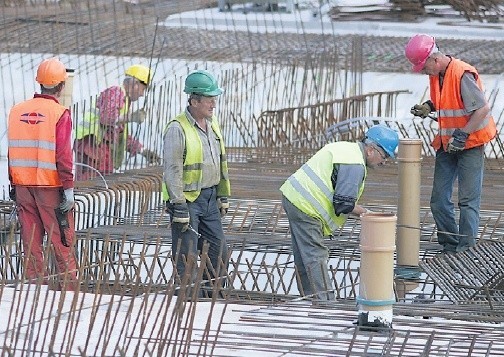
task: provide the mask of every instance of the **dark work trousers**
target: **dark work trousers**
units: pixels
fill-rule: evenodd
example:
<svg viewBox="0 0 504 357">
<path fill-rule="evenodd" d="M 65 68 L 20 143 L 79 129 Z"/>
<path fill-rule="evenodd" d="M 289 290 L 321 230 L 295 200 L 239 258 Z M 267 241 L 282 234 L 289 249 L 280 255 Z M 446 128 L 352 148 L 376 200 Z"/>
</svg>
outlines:
<svg viewBox="0 0 504 357">
<path fill-rule="evenodd" d="M 316 299 L 325 300 L 334 300 L 334 293 L 328 271 L 329 249 L 324 243 L 324 236 L 321 222 L 317 219 L 307 215 L 292 204 L 287 198 L 283 196 L 282 204 L 288 218 L 292 241 L 292 248 L 297 274 L 298 287 L 301 295 L 306 296 L 310 296 Z"/>
<path fill-rule="evenodd" d="M 195 263 L 197 258 L 201 254 L 205 241 L 208 245 L 208 257 L 207 261 L 200 261 L 200 264 L 206 264 L 206 268 L 203 273 L 203 286 L 208 287 L 213 287 L 216 282 L 218 287 L 224 287 L 227 275 L 228 261 L 228 249 L 226 239 L 223 230 L 220 212 L 217 205 L 216 187 L 202 189 L 198 198 L 193 202 L 188 202 L 190 218 L 190 226 L 202 236 L 199 236 L 191 229 L 181 232 L 182 225 L 177 223 L 171 225 L 172 237 L 172 254 L 175 264 L 177 270 L 176 275 L 176 284 L 179 285 L 180 281 L 184 281 L 184 274 L 192 274 L 188 283 L 194 283 L 197 276 L 197 266 Z M 194 262 L 193 266 L 190 272 L 186 270 L 186 263 L 191 256 L 190 261 Z M 215 277 L 223 277 L 219 282 Z"/>
</svg>

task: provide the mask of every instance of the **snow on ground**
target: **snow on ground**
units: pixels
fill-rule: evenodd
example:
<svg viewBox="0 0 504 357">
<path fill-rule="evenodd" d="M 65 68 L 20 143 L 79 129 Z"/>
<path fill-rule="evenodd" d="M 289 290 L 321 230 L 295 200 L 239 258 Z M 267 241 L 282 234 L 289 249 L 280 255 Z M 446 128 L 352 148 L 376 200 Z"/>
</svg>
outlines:
<svg viewBox="0 0 504 357">
<path fill-rule="evenodd" d="M 365 21 L 360 20 L 352 21 L 332 21 L 327 14 L 321 13 L 316 8 L 305 6 L 290 13 L 249 11 L 245 13 L 243 9 L 251 6 L 251 4 L 234 5 L 231 11 L 221 11 L 217 8 L 211 8 L 175 14 L 168 17 L 160 24 L 170 27 L 177 27 L 200 28 L 204 26 L 209 29 L 234 31 L 239 30 L 254 32 L 266 32 L 275 33 L 279 32 L 294 33 L 321 33 L 342 35 L 347 34 L 355 34 L 375 36 L 385 36 L 408 37 L 418 33 L 427 33 L 435 37 L 496 40 L 504 40 L 503 26 L 499 24 L 492 24 L 466 21 L 463 17 L 446 19 L 438 17 L 426 18 L 417 22 L 381 21 Z M 358 2 L 350 1 L 354 6 Z"/>
</svg>

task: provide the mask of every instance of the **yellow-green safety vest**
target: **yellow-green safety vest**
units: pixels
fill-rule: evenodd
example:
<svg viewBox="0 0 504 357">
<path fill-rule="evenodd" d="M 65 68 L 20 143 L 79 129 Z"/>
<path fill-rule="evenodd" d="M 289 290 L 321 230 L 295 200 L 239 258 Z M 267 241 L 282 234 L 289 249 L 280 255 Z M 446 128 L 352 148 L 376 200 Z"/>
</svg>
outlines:
<svg viewBox="0 0 504 357">
<path fill-rule="evenodd" d="M 358 164 L 363 165 L 365 171 L 363 180 L 360 185 L 357 200 L 360 198 L 364 189 L 364 182 L 367 175 L 367 170 L 362 152 L 358 143 L 344 142 L 334 142 L 326 145 L 311 158 L 299 169 L 285 181 L 280 190 L 283 194 L 293 205 L 306 214 L 319 220 L 322 222 L 324 235 L 330 235 L 340 227 L 343 226 L 347 218 L 347 214 L 340 214 L 338 218 L 334 212 L 333 199 L 334 191 L 331 179 L 334 164 Z"/>
<path fill-rule="evenodd" d="M 94 135 L 96 140 L 96 145 L 102 142 L 104 134 L 99 118 L 99 111 L 95 106 L 93 102 L 92 104 L 93 109 L 85 113 L 81 121 L 76 125 L 75 134 L 75 139 L 79 140 L 89 135 Z M 124 130 L 121 136 L 119 136 L 119 141 L 114 146 L 114 168 L 117 169 L 121 166 L 124 159 L 128 134 L 128 125 L 124 125 Z M 129 107 L 129 100 L 127 96 L 125 96 L 125 105 L 120 109 L 119 114 L 121 116 L 125 116 Z"/>
<path fill-rule="evenodd" d="M 185 146 L 185 156 L 183 166 L 182 180 L 184 186 L 183 190 L 186 200 L 190 202 L 194 202 L 200 194 L 201 189 L 203 154 L 202 143 L 196 127 L 191 124 L 184 111 L 170 121 L 165 128 L 165 133 L 171 122 L 176 121 L 180 124 L 184 132 L 186 145 Z M 211 121 L 211 128 L 219 139 L 221 152 L 220 161 L 221 165 L 220 169 L 221 173 L 221 178 L 217 188 L 217 197 L 229 197 L 231 193 L 228 172 L 228 167 L 226 158 L 224 141 L 216 116 L 212 116 Z M 167 187 L 167 179 L 164 177 L 162 191 L 164 202 L 170 199 Z"/>
</svg>

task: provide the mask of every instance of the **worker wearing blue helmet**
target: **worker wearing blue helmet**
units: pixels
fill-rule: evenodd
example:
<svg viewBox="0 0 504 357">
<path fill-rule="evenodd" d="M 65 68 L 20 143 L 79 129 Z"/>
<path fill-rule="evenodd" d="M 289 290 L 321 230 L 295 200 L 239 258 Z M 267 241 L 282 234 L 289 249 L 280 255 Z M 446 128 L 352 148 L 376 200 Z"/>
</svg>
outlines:
<svg viewBox="0 0 504 357">
<path fill-rule="evenodd" d="M 360 215 L 368 210 L 357 203 L 363 191 L 368 167 L 372 168 L 382 164 L 390 157 L 394 159 L 399 140 L 398 134 L 388 126 L 376 125 L 369 129 L 361 142 L 336 142 L 327 144 L 310 158 L 305 164 L 287 179 L 280 189 L 283 195 L 283 206 L 288 218 L 291 233 L 293 254 L 298 278 L 298 287 L 301 295 L 323 300 L 334 300 L 334 294 L 327 268 L 329 250 L 324 243 L 324 237 L 329 236 L 344 224 L 349 214 Z"/>
</svg>

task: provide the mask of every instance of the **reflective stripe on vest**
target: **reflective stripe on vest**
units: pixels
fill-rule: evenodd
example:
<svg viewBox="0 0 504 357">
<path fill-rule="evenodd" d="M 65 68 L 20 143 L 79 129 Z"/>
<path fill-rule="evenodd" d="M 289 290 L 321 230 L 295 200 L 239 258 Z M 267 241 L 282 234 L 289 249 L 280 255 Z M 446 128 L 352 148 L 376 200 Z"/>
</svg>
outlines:
<svg viewBox="0 0 504 357">
<path fill-rule="evenodd" d="M 442 146 L 446 150 L 449 141 L 455 129 L 459 129 L 465 127 L 470 118 L 471 114 L 466 111 L 464 105 L 460 92 L 460 86 L 462 77 L 466 72 L 470 72 L 475 76 L 478 87 L 483 91 L 483 87 L 476 69 L 463 61 L 453 58 L 445 73 L 442 91 L 439 85 L 439 76 L 430 76 L 430 95 L 435 107 L 438 108 L 438 121 L 439 131 L 431 145 L 437 150 Z M 489 114 L 482 122 L 469 136 L 466 142 L 465 148 L 467 149 L 483 145 L 495 137 L 496 133 L 496 126 L 492 116 Z"/>
<path fill-rule="evenodd" d="M 50 99 L 37 97 L 14 106 L 9 114 L 8 133 L 8 142 L 9 174 L 14 185 L 56 187 L 62 186 L 56 166 L 56 125 L 67 108 Z"/>
<path fill-rule="evenodd" d="M 358 143 L 342 142 L 337 142 L 326 145 L 311 158 L 298 170 L 286 180 L 280 189 L 283 194 L 293 205 L 306 214 L 312 217 L 319 219 L 322 223 L 324 234 L 329 235 L 346 222 L 347 215 L 341 213 L 339 217 L 334 213 L 333 199 L 334 191 L 331 178 L 334 164 L 357 164 L 363 166 L 365 173 L 363 182 L 360 185 L 357 200 L 359 199 L 364 189 L 364 182 L 367 172 L 362 152 Z"/>
<path fill-rule="evenodd" d="M 201 140 L 197 130 L 190 122 L 184 111 L 167 124 L 165 132 L 172 121 L 178 121 L 184 132 L 186 143 L 191 143 L 191 145 L 185 145 L 185 156 L 182 177 L 184 195 L 187 201 L 192 202 L 196 200 L 201 191 L 203 152 Z M 213 116 L 211 122 L 211 127 L 217 137 L 219 138 L 221 153 L 220 157 L 221 163 L 220 169 L 221 173 L 221 178 L 217 188 L 217 196 L 222 197 L 229 197 L 231 193 L 227 161 L 225 151 L 224 141 L 218 123 L 217 118 Z M 162 192 L 164 201 L 170 201 L 169 193 L 166 185 L 167 179 L 163 179 L 163 183 Z"/>
<path fill-rule="evenodd" d="M 331 232 L 337 231 L 338 227 L 337 223 L 333 220 L 331 216 L 325 209 L 319 201 L 306 189 L 303 186 L 293 174 L 288 179 L 293 188 L 312 206 L 313 206 L 318 213 L 329 228 Z M 311 180 L 320 188 L 324 195 L 327 199 L 332 201 L 332 194 L 325 185 L 315 173 L 308 165 L 305 164 L 299 169 L 304 171 Z"/>
</svg>

